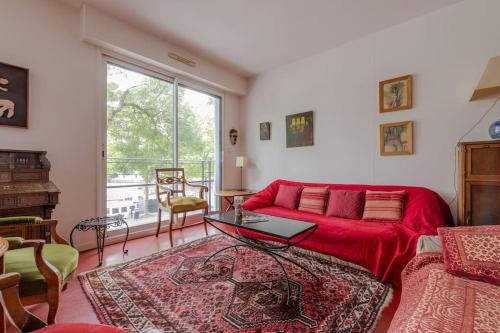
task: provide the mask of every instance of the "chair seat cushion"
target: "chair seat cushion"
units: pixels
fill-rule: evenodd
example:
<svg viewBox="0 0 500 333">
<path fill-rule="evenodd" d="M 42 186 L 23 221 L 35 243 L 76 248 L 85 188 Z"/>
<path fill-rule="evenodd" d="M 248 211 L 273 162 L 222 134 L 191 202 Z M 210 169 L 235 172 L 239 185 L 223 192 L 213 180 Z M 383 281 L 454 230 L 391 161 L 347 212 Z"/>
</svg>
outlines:
<svg viewBox="0 0 500 333">
<path fill-rule="evenodd" d="M 201 209 L 207 208 L 208 204 L 206 200 L 196 197 L 187 196 L 185 197 L 175 197 L 170 199 L 172 207 L 172 211 L 175 213 L 179 212 L 183 212 Z M 166 200 L 162 202 L 162 206 L 169 207 Z"/>
<path fill-rule="evenodd" d="M 20 291 L 21 296 L 36 294 L 46 291 L 46 286 L 45 279 L 36 266 L 33 247 L 29 247 L 6 251 L 5 256 L 4 255 L 5 273 L 16 272 L 21 274 Z M 77 267 L 79 254 L 77 250 L 70 246 L 62 244 L 45 244 L 42 253 L 44 259 L 54 266 L 60 273 L 65 280 Z"/>
</svg>

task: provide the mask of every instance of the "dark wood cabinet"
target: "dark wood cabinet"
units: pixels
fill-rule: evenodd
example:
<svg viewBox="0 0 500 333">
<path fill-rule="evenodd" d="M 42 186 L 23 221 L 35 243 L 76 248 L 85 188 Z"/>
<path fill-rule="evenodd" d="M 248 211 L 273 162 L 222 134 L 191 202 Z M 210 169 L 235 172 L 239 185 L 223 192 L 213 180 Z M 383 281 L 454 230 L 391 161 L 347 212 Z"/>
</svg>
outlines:
<svg viewBox="0 0 500 333">
<path fill-rule="evenodd" d="M 459 193 L 458 194 L 458 224 L 467 226 L 500 224 L 500 141 L 489 141 L 461 143 L 459 147 L 458 172 Z"/>
<path fill-rule="evenodd" d="M 12 216 L 29 215 L 38 216 L 45 219 L 50 219 L 53 210 L 58 203 L 60 190 L 49 180 L 50 164 L 46 157 L 46 152 L 40 151 L 0 150 L 0 217 Z"/>
</svg>

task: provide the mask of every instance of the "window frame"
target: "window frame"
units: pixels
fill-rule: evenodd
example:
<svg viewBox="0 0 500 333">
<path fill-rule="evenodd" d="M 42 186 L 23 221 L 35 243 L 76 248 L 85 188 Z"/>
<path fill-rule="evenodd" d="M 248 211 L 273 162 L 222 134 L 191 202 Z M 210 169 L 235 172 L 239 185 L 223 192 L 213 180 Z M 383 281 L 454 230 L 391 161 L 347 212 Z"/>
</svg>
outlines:
<svg viewBox="0 0 500 333">
<path fill-rule="evenodd" d="M 223 127 L 224 111 L 224 92 L 195 80 L 180 75 L 174 74 L 164 69 L 109 52 L 100 52 L 101 64 L 101 68 L 97 86 L 99 90 L 98 124 L 97 157 L 97 177 L 96 216 L 106 216 L 107 210 L 107 67 L 108 63 L 155 78 L 160 79 L 173 84 L 174 88 L 174 103 L 173 107 L 174 117 L 174 163 L 177 164 L 178 160 L 178 154 L 177 150 L 178 142 L 178 96 L 177 91 L 179 86 L 212 96 L 219 99 L 219 109 L 216 115 L 216 133 L 218 134 L 216 148 L 216 164 L 218 161 L 218 169 L 214 191 L 219 191 L 223 185 L 223 135 L 222 131 Z M 156 222 L 138 225 L 131 228 L 138 232 L 156 228 Z M 110 237 L 114 234 L 124 234 L 122 229 L 110 230 Z M 219 202 L 216 200 L 216 209 L 219 209 Z"/>
</svg>

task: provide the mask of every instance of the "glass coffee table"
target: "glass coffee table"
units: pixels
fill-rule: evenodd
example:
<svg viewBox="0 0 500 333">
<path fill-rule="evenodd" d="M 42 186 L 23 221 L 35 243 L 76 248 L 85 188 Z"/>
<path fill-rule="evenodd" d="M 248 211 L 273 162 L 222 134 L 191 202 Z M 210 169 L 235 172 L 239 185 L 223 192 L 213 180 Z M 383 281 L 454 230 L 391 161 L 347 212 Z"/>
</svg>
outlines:
<svg viewBox="0 0 500 333">
<path fill-rule="evenodd" d="M 204 265 L 218 254 L 222 252 L 234 248 L 237 252 L 239 247 L 247 247 L 265 254 L 271 257 L 280 267 L 284 274 L 287 285 L 287 299 L 286 304 L 289 305 L 290 301 L 290 283 L 288 275 L 280 259 L 284 260 L 296 266 L 305 271 L 315 278 L 319 284 L 321 280 L 310 270 L 297 262 L 283 255 L 282 253 L 292 247 L 297 245 L 310 237 L 317 229 L 317 224 L 250 212 L 244 212 L 242 217 L 237 217 L 234 211 L 211 214 L 204 216 L 206 222 L 224 234 L 240 242 L 237 244 L 225 247 L 212 254 L 205 260 Z M 246 230 L 256 232 L 261 234 L 275 237 L 280 242 L 271 242 L 262 240 L 249 236 L 241 234 L 241 230 Z M 219 223 L 237 228 L 235 234 L 226 231 L 218 225 Z"/>
</svg>

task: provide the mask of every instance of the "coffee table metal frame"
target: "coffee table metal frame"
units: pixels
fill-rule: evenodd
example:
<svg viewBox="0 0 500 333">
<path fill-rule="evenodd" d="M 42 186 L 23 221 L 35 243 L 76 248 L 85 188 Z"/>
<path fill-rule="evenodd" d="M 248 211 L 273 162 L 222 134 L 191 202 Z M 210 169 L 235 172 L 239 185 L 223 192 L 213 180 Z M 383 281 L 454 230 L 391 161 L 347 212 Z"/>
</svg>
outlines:
<svg viewBox="0 0 500 333">
<path fill-rule="evenodd" d="M 72 230 L 70 234 L 70 243 L 73 247 L 73 234 L 75 230 L 81 231 L 85 231 L 93 229 L 96 233 L 97 248 L 98 258 L 98 266 L 102 266 L 104 248 L 104 244 L 106 237 L 106 232 L 108 228 L 124 225 L 126 226 L 126 236 L 122 248 L 122 253 L 127 254 L 129 249 L 125 249 L 126 244 L 128 240 L 129 234 L 129 228 L 128 224 L 125 219 L 121 214 L 116 216 L 100 217 L 85 219 L 80 221 Z"/>
<path fill-rule="evenodd" d="M 288 275 L 283 265 L 278 259 L 282 259 L 300 268 L 308 273 L 315 278 L 319 285 L 322 281 L 310 270 L 297 262 L 280 254 L 279 252 L 285 252 L 290 248 L 299 244 L 309 238 L 316 230 L 318 226 L 317 224 L 293 237 L 293 239 L 305 233 L 305 236 L 296 241 L 293 242 L 289 239 L 275 235 L 270 235 L 272 236 L 285 241 L 286 243 L 279 245 L 269 242 L 248 237 L 245 236 L 240 233 L 239 228 L 261 233 L 266 234 L 264 232 L 250 228 L 244 228 L 245 223 L 238 225 L 234 224 L 233 226 L 236 227 L 236 235 L 232 234 L 217 226 L 216 223 L 231 225 L 231 224 L 212 219 L 208 216 L 204 216 L 205 221 L 213 227 L 222 233 L 242 243 L 229 246 L 223 248 L 210 255 L 204 262 L 203 265 L 205 265 L 213 258 L 220 253 L 233 248 L 238 252 L 238 247 L 247 247 L 265 254 L 271 257 L 279 266 L 284 274 L 287 286 L 287 297 L 286 304 L 289 305 L 291 293 L 290 282 Z M 246 223 L 247 226 L 252 224 L 255 222 Z M 257 222 L 260 223 L 270 223 L 268 222 Z"/>
</svg>

